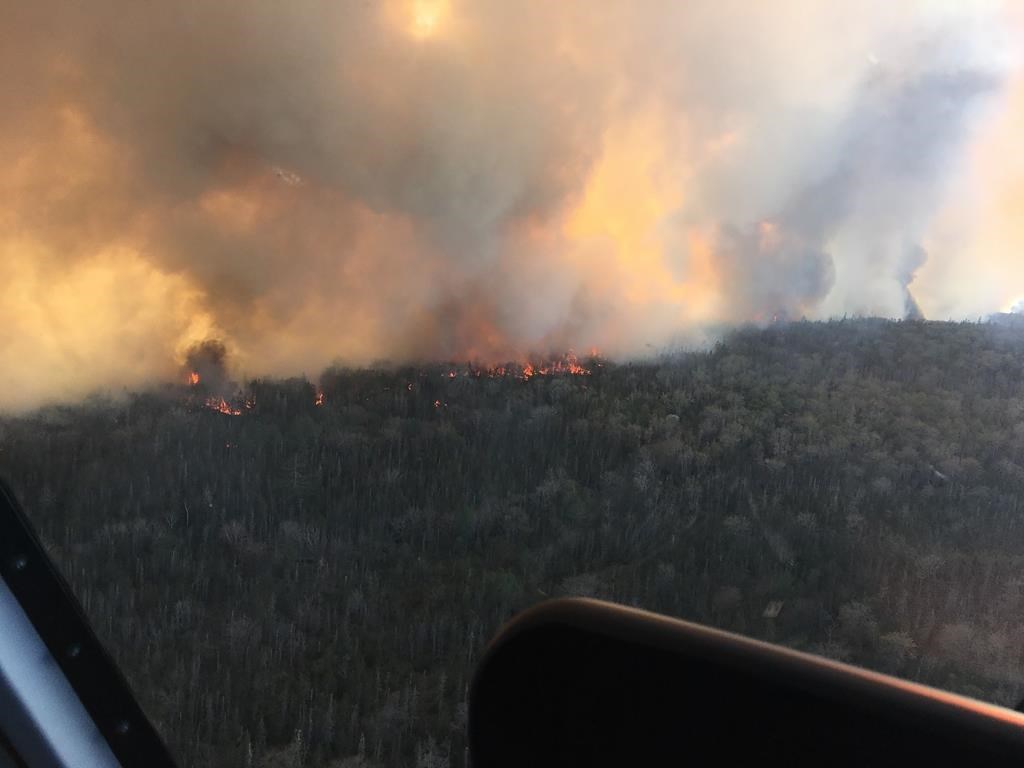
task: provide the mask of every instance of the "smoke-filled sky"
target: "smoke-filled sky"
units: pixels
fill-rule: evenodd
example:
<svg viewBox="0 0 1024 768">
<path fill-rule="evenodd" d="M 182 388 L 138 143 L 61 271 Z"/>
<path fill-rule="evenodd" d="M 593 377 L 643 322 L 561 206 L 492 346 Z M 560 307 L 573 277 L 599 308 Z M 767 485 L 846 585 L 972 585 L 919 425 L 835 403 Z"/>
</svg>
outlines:
<svg viewBox="0 0 1024 768">
<path fill-rule="evenodd" d="M 597 348 L 620 357 L 691 338 L 720 323 L 848 314 L 973 318 L 1014 305 L 1024 294 L 1024 15 L 1021 4 L 962 0 L 805 0 L 676 2 L 672 0 L 212 0 L 154 3 L 120 0 L 0 0 L 0 409 L 175 377 L 192 343 L 223 339 L 238 374 L 315 374 L 327 363 L 440 357 L 503 361 L 534 351 Z"/>
</svg>

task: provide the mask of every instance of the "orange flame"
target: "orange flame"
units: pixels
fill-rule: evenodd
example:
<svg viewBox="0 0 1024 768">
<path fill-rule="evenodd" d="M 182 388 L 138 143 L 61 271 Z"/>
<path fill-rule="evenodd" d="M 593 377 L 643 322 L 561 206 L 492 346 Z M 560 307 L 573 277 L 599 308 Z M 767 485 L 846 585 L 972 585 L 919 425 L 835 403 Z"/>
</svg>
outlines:
<svg viewBox="0 0 1024 768">
<path fill-rule="evenodd" d="M 582 362 L 574 352 L 571 350 L 561 357 L 535 364 L 530 362 L 523 364 L 522 369 L 522 377 L 528 379 L 534 376 L 564 375 L 583 376 L 591 375 L 592 371 Z M 598 356 L 596 350 L 592 350 L 591 357 L 596 360 Z"/>
<path fill-rule="evenodd" d="M 241 416 L 241 410 L 233 407 L 222 397 L 208 397 L 205 402 L 205 406 L 209 409 L 216 411 L 225 415 L 236 416 Z"/>
<path fill-rule="evenodd" d="M 323 391 L 318 390 L 315 397 L 314 405 L 319 407 L 324 405 L 324 400 L 325 396 Z"/>
<path fill-rule="evenodd" d="M 197 386 L 200 382 L 200 374 L 195 371 L 191 371 L 188 377 L 188 382 L 190 386 Z"/>
<path fill-rule="evenodd" d="M 572 350 L 559 357 L 544 359 L 527 359 L 519 363 L 499 364 L 488 366 L 479 366 L 473 363 L 467 363 L 460 373 L 453 369 L 441 374 L 442 378 L 454 379 L 459 375 L 463 376 L 497 378 L 511 377 L 526 380 L 536 376 L 568 375 L 577 376 L 588 376 L 592 374 L 591 366 L 602 367 L 598 351 L 592 348 L 589 361 L 581 361 Z"/>
</svg>

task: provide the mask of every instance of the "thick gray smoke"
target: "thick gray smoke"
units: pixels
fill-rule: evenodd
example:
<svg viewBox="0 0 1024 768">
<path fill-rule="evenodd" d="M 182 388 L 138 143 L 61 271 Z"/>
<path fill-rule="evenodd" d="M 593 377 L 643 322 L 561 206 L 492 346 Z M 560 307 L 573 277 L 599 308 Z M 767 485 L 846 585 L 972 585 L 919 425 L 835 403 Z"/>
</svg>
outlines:
<svg viewBox="0 0 1024 768">
<path fill-rule="evenodd" d="M 204 394 L 215 395 L 231 394 L 232 385 L 227 368 L 227 351 L 224 345 L 216 340 L 206 340 L 195 345 L 188 350 L 182 372 L 182 380 L 194 387 L 200 388 Z"/>
<path fill-rule="evenodd" d="M 349 362 L 422 357 L 509 358 L 532 351 L 596 346 L 613 355 L 633 355 L 721 322 L 854 311 L 900 316 L 918 307 L 909 289 L 921 268 L 929 227 L 955 194 L 979 122 L 994 110 L 1011 72 L 1001 10 L 997 5 L 783 2 L 516 2 L 512 0 L 323 0 L 163 3 L 0 0 L 5 20 L 0 47 L 0 189 L 8 205 L 0 214 L 0 349 L 0 407 L 25 405 L 102 386 L 130 386 L 177 373 L 195 342 L 222 338 L 239 374 L 314 373 L 337 357 Z"/>
<path fill-rule="evenodd" d="M 922 314 L 909 289 L 915 273 L 928 259 L 919 242 L 943 195 L 956 161 L 958 148 L 964 144 L 974 106 L 998 85 L 992 74 L 970 69 L 945 70 L 936 64 L 922 72 L 870 72 L 837 130 L 834 151 L 819 157 L 808 185 L 798 189 L 775 219 L 743 231 L 728 231 L 722 254 L 736 280 L 738 305 L 762 317 L 773 314 L 813 313 L 835 286 L 834 253 L 837 239 L 854 252 L 848 267 L 858 279 L 843 286 L 845 311 L 870 314 Z"/>
</svg>

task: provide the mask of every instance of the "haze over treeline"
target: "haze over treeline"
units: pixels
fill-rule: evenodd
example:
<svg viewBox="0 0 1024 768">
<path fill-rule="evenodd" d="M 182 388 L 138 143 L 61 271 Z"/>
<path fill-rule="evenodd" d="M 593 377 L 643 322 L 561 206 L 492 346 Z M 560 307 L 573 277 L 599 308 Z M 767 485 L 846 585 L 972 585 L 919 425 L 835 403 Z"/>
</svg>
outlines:
<svg viewBox="0 0 1024 768">
<path fill-rule="evenodd" d="M 1024 129 L 1020 4 L 992 2 L 669 2 L 531 3 L 502 0 L 319 0 L 145 4 L 118 1 L 2 0 L 0 91 L 0 406 L 11 408 L 174 376 L 192 343 L 222 339 L 237 369 L 253 375 L 317 372 L 336 358 L 357 364 L 380 358 L 509 358 L 531 351 L 599 348 L 615 359 L 675 341 L 703 339 L 710 323 L 855 314 L 973 317 L 1010 306 L 1024 291 L 1020 139 Z"/>
</svg>

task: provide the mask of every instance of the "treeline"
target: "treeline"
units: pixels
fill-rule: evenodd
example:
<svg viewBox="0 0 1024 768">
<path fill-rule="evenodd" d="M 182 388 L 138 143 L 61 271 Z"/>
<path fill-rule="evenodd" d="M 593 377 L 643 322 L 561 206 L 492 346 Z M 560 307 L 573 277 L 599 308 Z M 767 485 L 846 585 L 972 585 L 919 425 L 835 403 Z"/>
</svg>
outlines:
<svg viewBox="0 0 1024 768">
<path fill-rule="evenodd" d="M 54 557 L 183 766 L 464 766 L 467 687 L 475 661 L 490 635 L 513 613 L 548 596 L 575 594 L 607 598 L 762 637 L 1003 703 L 1016 702 L 1024 686 L 1024 335 L 1012 326 L 859 320 L 740 330 L 712 349 L 638 364 L 589 363 L 591 376 L 453 377 L 439 367 L 324 372 L 322 406 L 305 380 L 251 382 L 240 417 L 217 413 L 178 388 L 0 418 L 0 473 L 14 485 Z"/>
</svg>

